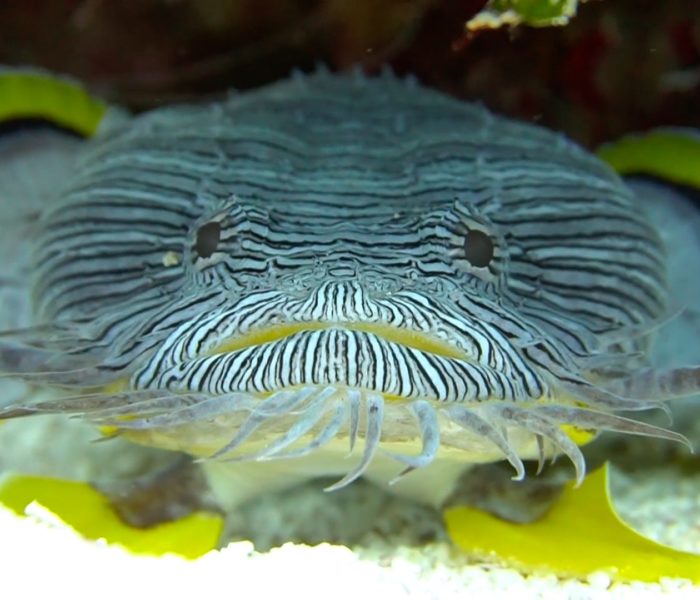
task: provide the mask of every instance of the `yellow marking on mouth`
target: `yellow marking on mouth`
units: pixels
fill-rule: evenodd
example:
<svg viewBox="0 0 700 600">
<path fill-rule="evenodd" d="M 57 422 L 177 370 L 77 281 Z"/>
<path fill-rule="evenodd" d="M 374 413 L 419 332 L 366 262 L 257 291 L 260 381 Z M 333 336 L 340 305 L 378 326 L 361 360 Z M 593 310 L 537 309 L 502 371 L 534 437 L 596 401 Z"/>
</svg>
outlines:
<svg viewBox="0 0 700 600">
<path fill-rule="evenodd" d="M 384 340 L 427 353 L 454 359 L 463 360 L 469 359 L 465 352 L 446 342 L 436 339 L 428 334 L 421 332 L 382 324 L 361 322 L 335 323 L 328 323 L 312 321 L 267 326 L 227 340 L 209 350 L 206 355 L 222 354 L 261 345 L 280 340 L 301 332 L 335 328 L 340 328 L 372 334 Z"/>
</svg>

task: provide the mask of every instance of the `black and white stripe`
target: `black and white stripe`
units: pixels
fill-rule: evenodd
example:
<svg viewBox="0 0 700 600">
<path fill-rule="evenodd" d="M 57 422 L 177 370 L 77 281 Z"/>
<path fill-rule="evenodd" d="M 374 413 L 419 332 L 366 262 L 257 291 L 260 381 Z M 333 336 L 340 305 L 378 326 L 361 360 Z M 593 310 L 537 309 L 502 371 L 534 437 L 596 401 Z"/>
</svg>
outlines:
<svg viewBox="0 0 700 600">
<path fill-rule="evenodd" d="M 87 148 L 61 199 L 46 213 L 36 255 L 36 309 L 42 322 L 78 322 L 105 368 L 132 375 L 136 388 L 160 387 L 220 394 L 241 391 L 260 393 L 298 384 L 345 385 L 401 396 L 455 402 L 492 399 L 526 400 L 548 395 L 563 372 L 576 381 L 586 378 L 585 364 L 592 356 L 637 348 L 637 341 L 608 347 L 604 333 L 658 319 L 664 306 L 663 252 L 653 228 L 638 214 L 624 185 L 598 160 L 550 131 L 492 116 L 485 110 L 391 78 L 374 79 L 321 76 L 288 81 L 214 105 L 160 109 L 98 139 Z M 467 270 L 459 259 L 459 231 L 466 212 L 491 233 L 497 245 L 491 278 Z M 352 328 L 353 323 L 375 323 L 418 332 L 454 346 L 464 359 L 437 356 Z M 317 324 L 284 339 L 223 354 L 207 354 L 220 343 L 262 326 Z M 222 225 L 220 246 L 210 258 L 197 260 L 191 247 L 198 226 L 214 219 Z"/>
</svg>

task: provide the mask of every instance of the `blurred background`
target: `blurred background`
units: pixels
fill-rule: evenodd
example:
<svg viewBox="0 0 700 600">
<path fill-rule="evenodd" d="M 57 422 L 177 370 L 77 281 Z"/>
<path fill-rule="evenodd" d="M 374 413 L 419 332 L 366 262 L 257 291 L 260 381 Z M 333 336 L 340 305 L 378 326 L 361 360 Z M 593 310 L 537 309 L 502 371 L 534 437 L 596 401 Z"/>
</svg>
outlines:
<svg viewBox="0 0 700 600">
<path fill-rule="evenodd" d="M 427 84 L 465 99 L 478 99 L 494 110 L 561 130 L 589 147 L 629 132 L 661 125 L 700 126 L 700 0 L 590 0 L 580 5 L 577 16 L 565 27 L 504 27 L 466 32 L 465 23 L 483 8 L 486 0 L 121 0 L 1 0 L 0 5 L 0 63 L 38 66 L 72 75 L 86 83 L 95 94 L 138 111 L 167 103 L 213 98 L 230 88 L 245 89 L 283 78 L 294 68 L 309 71 L 321 62 L 336 71 L 358 65 L 372 74 L 388 63 L 400 74 L 412 73 Z"/>
</svg>

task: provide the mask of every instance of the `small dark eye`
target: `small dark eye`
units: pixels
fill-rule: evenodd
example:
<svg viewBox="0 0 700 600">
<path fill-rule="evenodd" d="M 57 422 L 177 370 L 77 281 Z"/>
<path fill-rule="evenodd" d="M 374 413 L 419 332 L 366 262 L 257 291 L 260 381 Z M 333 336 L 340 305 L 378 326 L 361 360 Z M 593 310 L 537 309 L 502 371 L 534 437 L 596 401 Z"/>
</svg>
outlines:
<svg viewBox="0 0 700 600">
<path fill-rule="evenodd" d="M 464 258 L 474 267 L 479 268 L 486 267 L 490 264 L 494 257 L 494 244 L 490 236 L 479 230 L 474 229 L 468 231 L 464 244 Z"/>
<path fill-rule="evenodd" d="M 212 221 L 204 224 L 197 230 L 194 250 L 199 257 L 204 258 L 209 258 L 217 249 L 220 240 L 221 228 L 220 222 Z"/>
</svg>

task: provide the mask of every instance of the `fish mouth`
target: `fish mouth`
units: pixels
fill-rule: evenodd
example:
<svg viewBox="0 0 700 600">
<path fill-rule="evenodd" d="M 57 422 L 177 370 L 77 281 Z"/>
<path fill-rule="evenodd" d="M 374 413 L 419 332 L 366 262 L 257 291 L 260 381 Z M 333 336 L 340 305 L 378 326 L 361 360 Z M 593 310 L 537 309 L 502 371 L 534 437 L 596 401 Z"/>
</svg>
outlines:
<svg viewBox="0 0 700 600">
<path fill-rule="evenodd" d="M 366 472 L 381 443 L 392 458 L 405 467 L 399 476 L 432 463 L 441 452 L 454 451 L 472 463 L 507 458 L 520 480 L 525 474 L 522 458 L 537 458 L 541 466 L 545 458 L 564 453 L 572 462 L 579 482 L 585 473 L 585 461 L 578 445 L 591 439 L 594 431 L 605 429 L 679 440 L 672 432 L 575 404 L 565 397 L 553 401 L 540 389 L 528 389 L 506 368 L 501 370 L 432 332 L 367 321 L 334 322 L 304 321 L 271 324 L 213 340 L 195 355 L 173 367 L 181 385 L 180 392 L 195 394 L 180 410 L 128 420 L 121 428 L 137 435 L 145 435 L 151 445 L 187 450 L 206 459 L 241 461 L 297 458 L 309 455 L 334 440 L 346 439 L 350 452 L 359 438 L 365 443 L 359 464 L 329 489 L 340 489 Z M 163 391 L 169 380 L 167 370 L 144 387 Z M 415 454 L 406 453 L 406 447 L 420 450 Z"/>
<path fill-rule="evenodd" d="M 469 356 L 457 346 L 422 331 L 378 323 L 358 321 L 352 322 L 333 322 L 311 321 L 309 322 L 286 323 L 265 326 L 224 340 L 207 350 L 205 354 L 209 356 L 228 353 L 283 340 L 300 333 L 330 329 L 341 329 L 369 334 L 387 342 L 422 352 L 445 358 L 464 361 L 469 360 Z"/>
<path fill-rule="evenodd" d="M 438 455 L 467 462 L 488 462 L 505 458 L 515 469 L 517 480 L 525 476 L 524 458 L 537 458 L 540 467 L 546 458 L 564 454 L 572 463 L 579 482 L 585 474 L 585 460 L 577 439 L 566 426 L 592 431 L 609 430 L 685 442 L 680 434 L 563 399 L 534 395 L 516 381 L 508 368 L 499 368 L 434 334 L 382 323 L 309 321 L 268 325 L 216 339 L 187 357 L 181 344 L 166 343 L 162 352 L 123 386 L 20 408 L 27 411 L 78 414 L 146 445 L 187 452 L 204 460 L 247 461 L 302 458 L 339 443 L 346 444 L 349 452 L 362 441 L 361 459 L 329 490 L 339 489 L 367 473 L 381 445 L 386 455 L 403 467 L 396 478 L 434 463 Z"/>
<path fill-rule="evenodd" d="M 146 370 L 136 374 L 132 382 L 137 389 L 167 389 L 184 392 L 203 392 L 213 395 L 243 393 L 262 399 L 280 390 L 309 386 L 331 386 L 380 394 L 387 399 L 405 401 L 421 398 L 436 402 L 482 400 L 493 396 L 503 399 L 518 386 L 507 381 L 509 375 L 479 361 L 444 333 L 397 325 L 356 320 L 337 322 L 316 320 L 259 325 L 247 331 L 235 330 L 230 336 L 213 337 L 188 355 L 172 354 L 164 360 L 158 357 L 159 369 Z"/>
</svg>

